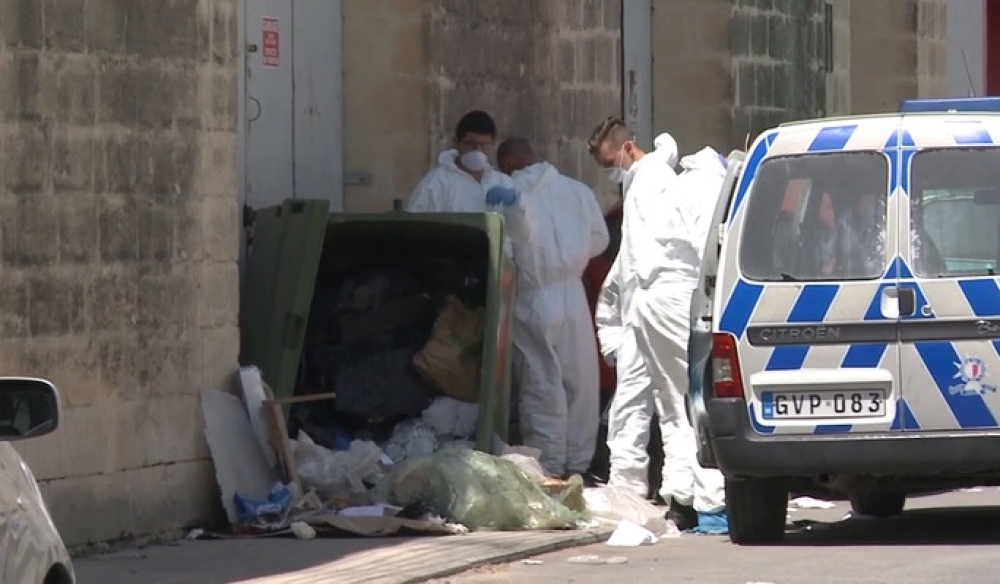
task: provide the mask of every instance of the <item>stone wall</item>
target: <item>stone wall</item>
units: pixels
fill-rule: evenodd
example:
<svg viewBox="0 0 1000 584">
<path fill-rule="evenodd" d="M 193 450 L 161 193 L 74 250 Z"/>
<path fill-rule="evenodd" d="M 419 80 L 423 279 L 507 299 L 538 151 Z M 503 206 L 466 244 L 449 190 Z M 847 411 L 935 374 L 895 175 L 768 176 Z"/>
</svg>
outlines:
<svg viewBox="0 0 1000 584">
<path fill-rule="evenodd" d="M 917 80 L 919 97 L 943 97 L 949 94 L 948 79 L 947 0 L 917 0 L 916 38 L 917 48 Z"/>
<path fill-rule="evenodd" d="M 733 0 L 731 51 L 735 84 L 733 102 L 732 140 L 742 144 L 746 136 L 785 121 L 824 116 L 826 109 L 827 44 L 824 2 L 820 0 Z"/>
<path fill-rule="evenodd" d="M 198 388 L 222 385 L 235 367 L 237 351 L 236 91 L 237 0 L 173 0 L 58 2 L 51 0 L 0 0 L 0 374 L 45 376 L 58 384 L 64 409 L 61 427 L 50 436 L 17 444 L 38 477 L 56 523 L 70 546 L 174 529 L 208 517 L 217 503 L 212 466 L 204 444 Z"/>
<path fill-rule="evenodd" d="M 594 126 L 608 115 L 621 115 L 620 46 L 621 0 L 523 0 L 500 2 L 469 2 L 465 0 L 443 0 L 436 2 L 431 20 L 429 57 L 434 76 L 432 90 L 432 139 L 425 154 L 434 161 L 443 145 L 448 144 L 458 118 L 469 109 L 484 109 L 496 118 L 502 138 L 520 134 L 533 139 L 541 153 L 567 173 L 610 195 L 612 190 L 588 155 L 585 142 Z"/>
</svg>

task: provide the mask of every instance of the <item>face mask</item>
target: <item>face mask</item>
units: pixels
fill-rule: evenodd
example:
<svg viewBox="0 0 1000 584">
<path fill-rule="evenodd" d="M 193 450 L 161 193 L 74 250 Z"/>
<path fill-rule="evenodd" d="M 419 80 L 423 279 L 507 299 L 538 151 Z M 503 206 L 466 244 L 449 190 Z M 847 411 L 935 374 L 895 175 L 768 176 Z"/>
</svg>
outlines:
<svg viewBox="0 0 1000 584">
<path fill-rule="evenodd" d="M 627 173 L 624 169 L 617 165 L 614 167 L 605 169 L 608 179 L 612 182 L 616 184 L 622 184 L 624 181 Z"/>
<path fill-rule="evenodd" d="M 609 180 L 617 184 L 623 184 L 628 173 L 621 165 L 621 160 L 623 157 L 623 151 L 620 151 L 615 161 L 615 165 L 613 167 L 605 169 Z"/>
<path fill-rule="evenodd" d="M 472 172 L 479 172 L 485 170 L 488 165 L 488 159 L 485 153 L 478 150 L 473 150 L 462 155 L 461 160 L 462 165 L 468 170 Z"/>
</svg>

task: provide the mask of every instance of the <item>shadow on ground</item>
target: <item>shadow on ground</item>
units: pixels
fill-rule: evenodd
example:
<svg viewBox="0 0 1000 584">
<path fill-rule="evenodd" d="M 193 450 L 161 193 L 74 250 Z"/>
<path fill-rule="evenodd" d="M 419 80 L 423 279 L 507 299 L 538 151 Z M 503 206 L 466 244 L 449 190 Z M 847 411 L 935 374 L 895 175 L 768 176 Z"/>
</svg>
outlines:
<svg viewBox="0 0 1000 584">
<path fill-rule="evenodd" d="M 954 545 L 983 545 L 1000 544 L 1000 530 L 995 529 L 1000 523 L 1000 506 L 978 507 L 955 507 L 927 508 L 909 510 L 898 517 L 886 520 L 854 519 L 828 523 L 821 522 L 809 523 L 808 528 L 789 532 L 781 546 L 931 546 Z"/>
</svg>

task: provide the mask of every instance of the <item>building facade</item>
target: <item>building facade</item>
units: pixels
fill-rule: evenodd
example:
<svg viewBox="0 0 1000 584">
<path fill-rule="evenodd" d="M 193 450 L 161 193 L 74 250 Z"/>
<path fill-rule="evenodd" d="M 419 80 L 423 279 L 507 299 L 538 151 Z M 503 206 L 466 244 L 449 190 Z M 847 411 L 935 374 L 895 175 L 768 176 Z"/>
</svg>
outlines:
<svg viewBox="0 0 1000 584">
<path fill-rule="evenodd" d="M 205 387 L 228 388 L 237 363 L 241 206 L 266 207 L 290 196 L 327 199 L 334 210 L 383 212 L 405 197 L 446 145 L 459 115 L 472 108 L 487 109 L 500 124 L 501 137 L 524 134 L 565 171 L 593 185 L 607 205 L 618 195 L 586 155 L 586 138 L 598 120 L 636 108 L 641 136 L 670 130 L 686 152 L 708 143 L 723 151 L 742 147 L 747 135 L 780 121 L 831 114 L 864 113 L 894 108 L 903 97 L 946 95 L 960 89 L 955 64 L 961 20 L 945 0 L 650 0 L 647 13 L 623 13 L 623 0 L 172 0 L 60 2 L 0 0 L 0 321 L 0 373 L 46 376 L 58 384 L 65 409 L 61 429 L 48 437 L 17 444 L 40 481 L 55 520 L 70 546 L 177 530 L 217 516 L 220 504 L 204 436 L 197 390 Z M 980 86 L 996 89 L 996 64 L 985 51 L 991 37 L 983 30 L 980 55 L 965 58 L 982 72 Z"/>
</svg>

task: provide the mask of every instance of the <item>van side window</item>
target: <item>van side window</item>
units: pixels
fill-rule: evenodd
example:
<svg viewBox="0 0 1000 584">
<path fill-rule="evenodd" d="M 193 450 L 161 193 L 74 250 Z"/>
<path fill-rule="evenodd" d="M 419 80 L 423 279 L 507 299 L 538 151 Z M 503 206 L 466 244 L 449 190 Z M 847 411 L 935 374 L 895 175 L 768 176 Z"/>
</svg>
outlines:
<svg viewBox="0 0 1000 584">
<path fill-rule="evenodd" d="M 1000 148 L 956 149 L 923 151 L 914 156 L 911 175 L 911 256 L 914 273 L 919 277 L 932 278 L 995 274 L 1000 260 Z"/>
<path fill-rule="evenodd" d="M 747 215 L 740 244 L 740 266 L 744 276 L 751 280 L 772 281 L 868 280 L 881 277 L 887 262 L 885 252 L 888 163 L 883 154 L 868 152 L 839 152 L 833 153 L 799 155 L 768 159 L 762 163 L 748 197 Z"/>
</svg>

